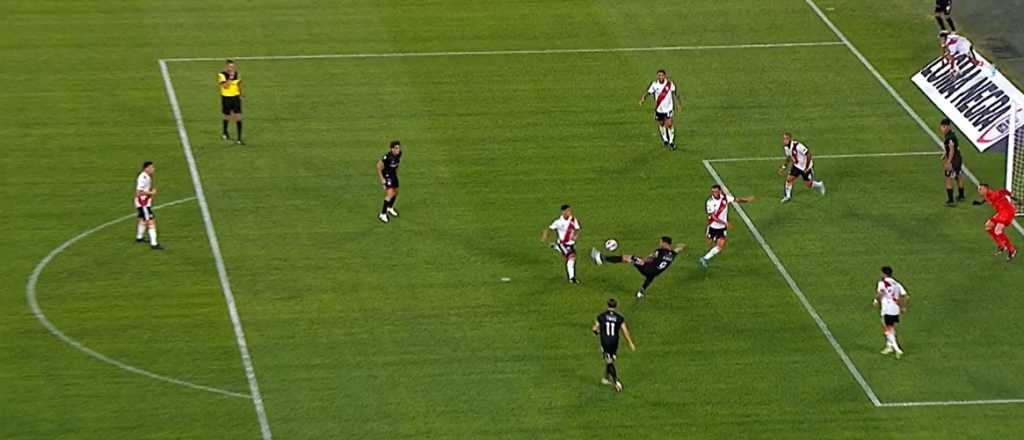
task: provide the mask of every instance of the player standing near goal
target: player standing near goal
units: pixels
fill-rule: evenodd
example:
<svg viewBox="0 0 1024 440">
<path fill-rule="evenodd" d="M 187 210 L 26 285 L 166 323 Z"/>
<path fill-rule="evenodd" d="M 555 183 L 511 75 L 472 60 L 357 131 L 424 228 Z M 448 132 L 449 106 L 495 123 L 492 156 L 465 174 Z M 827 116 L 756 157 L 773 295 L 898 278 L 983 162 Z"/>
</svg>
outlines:
<svg viewBox="0 0 1024 440">
<path fill-rule="evenodd" d="M 1017 250 L 1005 233 L 1005 229 L 1013 222 L 1016 212 L 1011 193 L 1005 189 L 995 190 L 983 183 L 978 186 L 978 192 L 984 200 L 973 201 L 973 205 L 981 205 L 986 201 L 994 207 L 997 212 L 985 224 L 986 231 L 998 245 L 994 255 L 999 255 L 1003 252 L 1007 251 L 1007 261 L 1013 260 L 1017 254 Z"/>
<path fill-rule="evenodd" d="M 617 369 L 615 363 L 619 341 L 619 333 L 624 336 L 631 350 L 635 351 L 636 347 L 633 341 L 624 317 L 616 311 L 617 301 L 613 298 L 609 298 L 607 302 L 607 310 L 598 315 L 591 329 L 594 334 L 599 336 L 605 363 L 605 374 L 600 383 L 613 386 L 616 392 L 621 392 L 623 388 L 622 384 L 618 379 Z"/>
<path fill-rule="evenodd" d="M 942 56 L 947 64 L 951 65 L 951 72 L 954 77 L 959 74 L 958 68 L 956 64 L 956 57 L 963 55 L 967 55 L 975 66 L 981 66 L 982 62 L 977 56 L 970 41 L 966 38 L 954 32 L 944 31 L 939 32 L 940 45 Z"/>
<path fill-rule="evenodd" d="M 622 256 L 605 256 L 595 249 L 591 249 L 591 256 L 596 264 L 601 265 L 606 262 L 613 263 L 631 264 L 646 278 L 643 284 L 636 294 L 637 299 L 642 299 L 646 293 L 646 290 L 660 274 L 667 270 L 677 255 L 685 249 L 685 244 L 673 248 L 671 237 L 662 236 L 657 249 L 646 257 L 626 255 Z"/>
<path fill-rule="evenodd" d="M 678 101 L 675 84 L 667 78 L 666 70 L 662 69 L 658 69 L 656 76 L 656 80 L 652 82 L 644 95 L 640 98 L 640 105 L 642 106 L 649 95 L 655 96 L 655 119 L 659 127 L 661 138 L 665 147 L 672 151 L 676 151 L 673 118 L 675 105 L 678 104 L 681 111 L 682 105 Z"/>
<path fill-rule="evenodd" d="M 575 261 L 576 257 L 575 242 L 578 237 L 581 227 L 578 219 L 574 217 L 571 206 L 567 204 L 561 205 L 561 215 L 557 218 L 542 232 L 541 241 L 548 242 L 550 231 L 556 231 L 557 235 L 556 239 L 550 246 L 560 253 L 565 259 L 567 277 L 570 284 L 580 284 L 575 275 Z"/>
<path fill-rule="evenodd" d="M 956 30 L 951 14 L 952 14 L 952 0 L 936 0 L 935 3 L 934 16 L 941 30 L 947 30 L 942 18 L 944 17 L 949 26 L 949 30 L 955 32 Z"/>
<path fill-rule="evenodd" d="M 135 195 L 133 201 L 136 208 L 138 217 L 136 239 L 136 243 L 146 243 L 145 236 L 148 233 L 150 247 L 154 250 L 161 250 L 164 248 L 157 242 L 156 221 L 152 208 L 153 197 L 157 194 L 157 189 L 153 186 L 152 177 L 155 170 L 154 162 L 149 161 L 145 161 L 142 166 L 142 170 L 137 177 Z"/>
<path fill-rule="evenodd" d="M 897 360 L 904 354 L 898 344 L 896 336 L 896 326 L 900 321 L 900 315 L 905 312 L 909 295 L 902 285 L 892 277 L 893 271 L 891 267 L 885 266 L 881 268 L 882 278 L 877 284 L 874 305 L 879 306 L 882 319 L 882 328 L 887 344 L 880 354 L 887 355 L 895 352 Z"/>
<path fill-rule="evenodd" d="M 236 145 L 244 145 L 242 138 L 242 105 L 241 101 L 242 95 L 242 87 L 240 79 L 233 60 L 228 59 L 225 63 L 225 69 L 218 74 L 218 82 L 220 89 L 223 119 L 222 124 L 222 139 L 229 140 L 228 126 L 229 120 L 235 121 L 237 133 Z"/>
<path fill-rule="evenodd" d="M 942 157 L 945 176 L 945 185 L 947 196 L 946 206 L 955 206 L 953 191 L 953 181 L 956 181 L 958 189 L 958 195 L 956 201 L 963 201 L 965 197 L 965 190 L 962 176 L 961 175 L 963 164 L 958 139 L 952 127 L 952 121 L 948 118 L 944 118 L 940 124 L 940 129 L 944 137 L 944 153 Z"/>
<path fill-rule="evenodd" d="M 727 218 L 729 203 L 748 203 L 754 200 L 753 196 L 737 197 L 724 193 L 720 185 L 716 184 L 711 186 L 711 194 L 706 203 L 707 222 L 706 239 L 706 245 L 713 245 L 706 254 L 698 259 L 699 264 L 705 269 L 709 266 L 709 261 L 726 248 L 727 236 L 727 231 L 730 226 Z"/>
<path fill-rule="evenodd" d="M 809 189 L 816 189 L 821 195 L 825 195 L 826 189 L 823 181 L 815 181 L 813 173 L 813 161 L 812 156 L 807 147 L 797 140 L 793 139 L 792 134 L 788 132 L 783 132 L 785 162 L 778 171 L 778 175 L 785 175 L 785 170 L 788 165 L 790 167 L 789 174 L 786 178 L 784 189 L 784 196 L 780 202 L 785 203 L 791 200 L 793 183 L 797 177 L 801 177 L 804 181 L 805 186 Z"/>
<path fill-rule="evenodd" d="M 379 181 L 384 191 L 384 200 L 382 208 L 378 218 L 381 222 L 386 223 L 390 221 L 389 216 L 396 217 L 399 215 L 394 207 L 399 191 L 399 187 L 398 170 L 402 154 L 400 140 L 394 140 L 390 142 L 389 151 L 377 162 L 376 167 Z"/>
</svg>

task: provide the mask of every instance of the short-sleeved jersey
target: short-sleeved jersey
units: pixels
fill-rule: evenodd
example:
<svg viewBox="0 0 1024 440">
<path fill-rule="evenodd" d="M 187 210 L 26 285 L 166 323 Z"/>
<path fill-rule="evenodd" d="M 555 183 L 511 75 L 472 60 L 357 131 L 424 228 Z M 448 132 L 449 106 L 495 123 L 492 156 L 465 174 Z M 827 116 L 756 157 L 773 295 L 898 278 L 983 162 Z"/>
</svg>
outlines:
<svg viewBox="0 0 1024 440">
<path fill-rule="evenodd" d="M 1013 202 L 1012 195 L 1007 189 L 990 189 L 985 196 L 986 200 L 995 208 L 998 213 L 1006 214 L 1009 213 L 1015 213 L 1016 209 Z"/>
<path fill-rule="evenodd" d="M 959 142 L 957 136 L 951 128 L 944 136 L 944 148 L 947 156 L 953 157 L 951 161 L 953 165 L 962 164 L 962 157 L 959 148 Z"/>
<path fill-rule="evenodd" d="M 557 239 L 560 244 L 567 245 L 574 245 L 576 236 L 581 228 L 578 218 L 571 216 L 567 219 L 559 215 L 549 226 L 549 230 L 555 230 L 558 235 Z"/>
<path fill-rule="evenodd" d="M 655 251 L 650 262 L 643 262 L 638 265 L 643 268 L 642 272 L 657 275 L 665 271 L 672 264 L 677 254 L 678 253 L 673 250 L 658 248 Z"/>
<path fill-rule="evenodd" d="M 648 89 L 647 93 L 655 97 L 655 111 L 659 113 L 672 113 L 674 109 L 674 100 L 672 94 L 677 91 L 675 84 L 671 81 L 666 79 L 663 83 L 656 80 L 651 83 Z"/>
<path fill-rule="evenodd" d="M 142 172 L 137 176 L 136 183 L 136 191 L 134 199 L 134 206 L 137 208 L 141 208 L 150 207 L 152 202 L 152 196 L 143 194 L 139 194 L 139 191 L 152 191 L 152 178 L 147 172 Z"/>
<path fill-rule="evenodd" d="M 384 177 L 397 177 L 401 158 L 401 153 L 396 155 L 389 151 L 382 157 L 383 168 L 382 173 Z"/>
<path fill-rule="evenodd" d="M 708 225 L 713 228 L 720 229 L 725 229 L 729 225 L 727 220 L 729 204 L 735 201 L 734 197 L 723 192 L 717 199 L 713 195 L 706 200 L 706 212 L 708 216 Z"/>
<path fill-rule="evenodd" d="M 221 86 L 220 91 L 221 96 L 230 97 L 238 96 L 241 94 L 239 85 L 240 81 L 238 71 L 231 72 L 223 71 L 218 74 L 218 82 Z"/>
<path fill-rule="evenodd" d="M 944 44 L 949 52 L 951 54 L 955 56 L 960 55 L 965 55 L 971 53 L 972 44 L 968 39 L 956 33 L 950 33 L 946 38 Z"/>
<path fill-rule="evenodd" d="M 879 311 L 883 315 L 889 315 L 894 316 L 900 314 L 900 308 L 898 300 L 909 295 L 900 282 L 890 277 L 884 277 L 877 283 L 877 288 L 878 298 L 881 306 Z"/>
<path fill-rule="evenodd" d="M 619 336 L 622 326 L 625 322 L 625 318 L 620 314 L 614 310 L 607 310 L 597 316 L 596 321 L 598 324 L 598 332 L 603 346 L 617 347 L 619 340 Z"/>
<path fill-rule="evenodd" d="M 793 140 L 788 144 L 784 145 L 784 153 L 796 168 L 805 172 L 811 170 L 813 167 L 813 160 L 808 148 L 798 141 Z"/>
</svg>

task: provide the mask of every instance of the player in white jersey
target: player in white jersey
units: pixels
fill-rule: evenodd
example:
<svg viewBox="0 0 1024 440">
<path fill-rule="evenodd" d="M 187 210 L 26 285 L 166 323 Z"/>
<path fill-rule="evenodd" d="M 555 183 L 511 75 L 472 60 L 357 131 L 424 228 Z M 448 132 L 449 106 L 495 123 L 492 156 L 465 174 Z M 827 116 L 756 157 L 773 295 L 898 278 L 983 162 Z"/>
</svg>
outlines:
<svg viewBox="0 0 1024 440">
<path fill-rule="evenodd" d="M 149 242 L 151 249 L 158 250 L 163 249 L 157 241 L 156 224 L 156 220 L 152 208 L 153 197 L 157 194 L 157 190 L 152 183 L 152 178 L 155 168 L 153 162 L 149 161 L 144 161 L 141 172 L 137 177 L 135 194 L 133 202 L 137 210 L 138 219 L 137 224 L 136 242 L 141 243 L 146 242 L 145 237 L 148 230 Z"/>
<path fill-rule="evenodd" d="M 951 71 L 954 76 L 959 74 L 956 59 L 961 56 L 967 56 L 975 66 L 981 66 L 983 63 L 977 56 L 970 41 L 966 38 L 954 32 L 944 31 L 939 32 L 940 47 L 943 57 L 946 63 L 951 65 Z"/>
<path fill-rule="evenodd" d="M 877 285 L 874 305 L 879 306 L 882 319 L 882 328 L 887 344 L 880 354 L 887 355 L 895 352 L 897 358 L 901 357 L 903 353 L 897 342 L 896 335 L 896 326 L 900 319 L 900 315 L 906 311 L 909 294 L 903 286 L 892 277 L 893 269 L 888 266 L 881 267 L 882 277 Z"/>
<path fill-rule="evenodd" d="M 792 138 L 792 134 L 788 132 L 783 132 L 785 162 L 778 171 L 779 175 L 785 175 L 786 167 L 790 167 L 789 174 L 786 178 L 784 188 L 784 196 L 781 202 L 785 203 L 791 200 L 793 183 L 797 177 L 801 177 L 804 181 L 805 186 L 809 189 L 813 188 L 819 191 L 820 195 L 825 195 L 825 186 L 823 181 L 818 181 L 814 180 L 813 169 L 813 158 L 808 148 L 798 141 Z"/>
<path fill-rule="evenodd" d="M 579 284 L 575 274 L 575 261 L 576 257 L 575 242 L 579 234 L 581 227 L 578 219 L 574 216 L 570 205 L 566 204 L 561 206 L 561 215 L 552 222 L 543 232 L 541 238 L 542 242 L 548 242 L 550 231 L 555 231 L 557 235 L 555 241 L 550 245 L 563 256 L 565 260 L 567 276 L 569 283 L 574 284 Z"/>
<path fill-rule="evenodd" d="M 663 68 L 657 71 L 656 80 L 651 83 L 645 93 L 640 100 L 641 107 L 649 95 L 655 97 L 655 119 L 658 125 L 662 140 L 665 147 L 673 151 L 676 149 L 674 138 L 675 138 L 673 120 L 674 111 L 677 103 L 681 111 L 682 107 L 681 103 L 679 103 L 675 84 L 667 78 L 666 72 Z"/>
<path fill-rule="evenodd" d="M 730 226 L 728 219 L 728 209 L 730 203 L 748 203 L 754 201 L 754 196 L 740 197 L 735 197 L 724 192 L 719 184 L 711 185 L 711 194 L 706 203 L 707 222 L 706 239 L 707 245 L 712 246 L 705 255 L 698 259 L 699 264 L 706 269 L 710 261 L 725 248 L 727 240 L 727 231 Z"/>
</svg>

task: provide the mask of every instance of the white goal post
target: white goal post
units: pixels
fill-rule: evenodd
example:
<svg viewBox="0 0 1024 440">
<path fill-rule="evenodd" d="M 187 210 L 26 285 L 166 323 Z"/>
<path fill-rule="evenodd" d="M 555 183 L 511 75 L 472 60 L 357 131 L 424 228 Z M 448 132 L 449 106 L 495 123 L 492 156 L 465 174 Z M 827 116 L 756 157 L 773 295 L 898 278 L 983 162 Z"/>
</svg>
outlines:
<svg viewBox="0 0 1024 440">
<path fill-rule="evenodd" d="M 1024 216 L 1024 103 L 1017 101 L 1013 101 L 1013 105 L 1010 115 L 1010 128 L 1007 146 L 1006 175 L 1006 188 L 1012 193 L 1017 209 L 1017 216 Z"/>
</svg>

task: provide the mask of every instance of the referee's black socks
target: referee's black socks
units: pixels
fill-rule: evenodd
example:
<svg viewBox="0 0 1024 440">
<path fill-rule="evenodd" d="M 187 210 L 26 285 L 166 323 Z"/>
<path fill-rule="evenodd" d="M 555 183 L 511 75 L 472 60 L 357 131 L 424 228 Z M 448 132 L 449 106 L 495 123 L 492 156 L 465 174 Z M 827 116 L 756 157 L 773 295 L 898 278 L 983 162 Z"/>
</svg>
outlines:
<svg viewBox="0 0 1024 440">
<path fill-rule="evenodd" d="M 237 138 L 238 140 L 242 140 L 242 122 L 243 121 L 240 120 L 236 121 L 237 134 Z M 226 132 L 226 127 L 225 130 Z"/>
<path fill-rule="evenodd" d="M 228 129 L 228 121 L 229 120 L 225 119 L 222 122 L 222 133 L 225 137 L 229 136 Z"/>
</svg>

